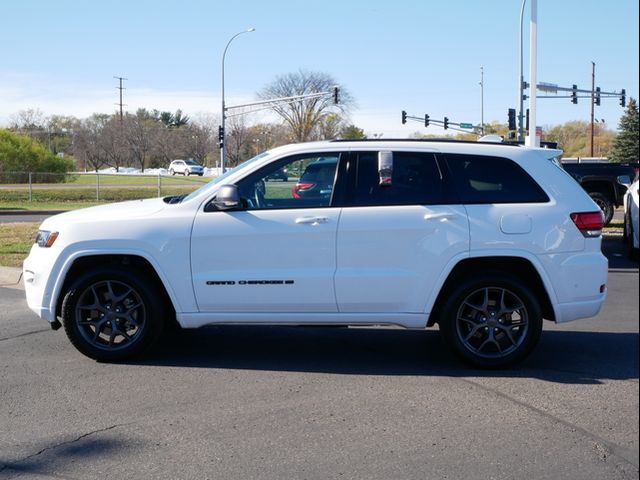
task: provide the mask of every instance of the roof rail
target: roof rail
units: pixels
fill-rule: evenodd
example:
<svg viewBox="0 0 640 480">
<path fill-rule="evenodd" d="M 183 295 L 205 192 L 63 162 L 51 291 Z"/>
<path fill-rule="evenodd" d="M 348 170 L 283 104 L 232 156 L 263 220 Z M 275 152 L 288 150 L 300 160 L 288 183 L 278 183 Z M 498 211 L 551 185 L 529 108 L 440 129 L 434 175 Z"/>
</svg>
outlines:
<svg viewBox="0 0 640 480">
<path fill-rule="evenodd" d="M 362 143 L 373 142 L 404 142 L 427 143 L 447 143 L 470 144 L 477 145 L 479 142 L 471 140 L 461 140 L 448 138 L 438 139 L 434 138 L 422 139 L 414 139 L 416 138 L 408 139 L 397 138 L 371 139 L 366 138 L 364 139 L 334 139 L 329 141 L 332 142 L 338 143 L 343 142 L 358 142 Z M 516 143 L 485 143 L 486 144 L 497 146 L 501 145 L 504 146 L 520 146 Z"/>
</svg>

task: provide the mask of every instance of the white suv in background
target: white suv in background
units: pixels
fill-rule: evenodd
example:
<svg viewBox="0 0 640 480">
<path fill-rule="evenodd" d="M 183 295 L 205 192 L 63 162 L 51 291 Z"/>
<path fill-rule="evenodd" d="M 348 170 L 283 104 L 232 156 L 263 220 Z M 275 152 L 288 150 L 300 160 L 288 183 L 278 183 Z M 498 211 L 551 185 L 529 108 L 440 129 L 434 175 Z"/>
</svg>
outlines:
<svg viewBox="0 0 640 480">
<path fill-rule="evenodd" d="M 197 175 L 202 176 L 204 173 L 204 168 L 196 162 L 190 159 L 186 160 L 177 159 L 171 162 L 168 170 L 170 175 L 181 174 L 186 176 L 193 175 Z"/>
<path fill-rule="evenodd" d="M 543 318 L 559 323 L 597 315 L 606 297 L 607 261 L 601 252 L 602 213 L 586 193 L 553 159 L 562 152 L 508 145 L 470 142 L 376 140 L 372 141 L 332 141 L 284 146 L 258 155 L 188 195 L 113 204 L 65 213 L 45 220 L 23 268 L 28 306 L 56 329 L 63 325 L 71 342 L 85 355 L 103 361 L 115 361 L 143 352 L 154 343 L 167 323 L 175 320 L 184 329 L 214 324 L 331 325 L 395 325 L 418 330 L 438 324 L 445 339 L 460 357 L 479 366 L 500 367 L 522 360 L 534 348 L 541 334 Z M 265 181 L 284 167 L 290 175 L 287 182 Z"/>
</svg>

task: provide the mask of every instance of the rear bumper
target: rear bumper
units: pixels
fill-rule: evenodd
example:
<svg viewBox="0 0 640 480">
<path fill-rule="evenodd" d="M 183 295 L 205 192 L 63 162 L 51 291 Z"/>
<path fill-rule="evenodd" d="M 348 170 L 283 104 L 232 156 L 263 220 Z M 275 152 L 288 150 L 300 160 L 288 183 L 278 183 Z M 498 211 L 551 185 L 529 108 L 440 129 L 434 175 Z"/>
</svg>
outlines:
<svg viewBox="0 0 640 480">
<path fill-rule="evenodd" d="M 565 323 L 577 319 L 594 317 L 599 313 L 604 303 L 606 293 L 600 298 L 596 300 L 561 304 L 556 306 L 556 323 Z"/>
<path fill-rule="evenodd" d="M 556 298 L 552 300 L 557 323 L 563 323 L 582 318 L 593 317 L 599 313 L 605 301 L 607 293 L 606 287 L 608 275 L 608 260 L 599 250 L 595 252 L 584 252 L 576 254 L 562 254 L 546 255 L 539 257 L 544 266 Z"/>
</svg>

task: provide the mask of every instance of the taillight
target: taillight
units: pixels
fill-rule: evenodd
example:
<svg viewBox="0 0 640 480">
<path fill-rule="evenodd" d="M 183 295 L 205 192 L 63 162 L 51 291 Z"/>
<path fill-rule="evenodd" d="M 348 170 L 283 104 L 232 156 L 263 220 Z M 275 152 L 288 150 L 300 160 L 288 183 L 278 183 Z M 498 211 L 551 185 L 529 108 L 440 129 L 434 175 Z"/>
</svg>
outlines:
<svg viewBox="0 0 640 480">
<path fill-rule="evenodd" d="M 588 212 L 572 213 L 570 216 L 573 222 L 583 235 L 583 236 L 588 238 L 597 237 L 601 235 L 604 224 L 604 215 L 602 211 L 596 212 Z"/>
<path fill-rule="evenodd" d="M 295 198 L 300 198 L 299 192 L 313 188 L 316 184 L 317 183 L 298 183 L 292 187 L 292 196 Z"/>
</svg>

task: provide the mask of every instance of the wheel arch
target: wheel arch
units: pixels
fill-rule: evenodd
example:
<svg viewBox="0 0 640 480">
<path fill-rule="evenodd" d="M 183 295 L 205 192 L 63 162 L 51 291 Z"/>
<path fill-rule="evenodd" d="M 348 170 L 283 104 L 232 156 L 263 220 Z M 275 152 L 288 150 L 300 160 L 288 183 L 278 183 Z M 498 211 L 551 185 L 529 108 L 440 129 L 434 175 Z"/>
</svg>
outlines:
<svg viewBox="0 0 640 480">
<path fill-rule="evenodd" d="M 439 291 L 428 319 L 427 326 L 432 326 L 438 322 L 442 307 L 448 295 L 460 279 L 472 274 L 489 272 L 506 273 L 521 280 L 534 294 L 540 301 L 540 307 L 544 318 L 553 321 L 557 320 L 554 307 L 544 282 L 536 266 L 527 258 L 515 256 L 490 256 L 486 257 L 473 257 L 464 259 L 458 262 L 450 272 Z"/>
<path fill-rule="evenodd" d="M 157 270 L 150 260 L 141 255 L 129 253 L 88 253 L 77 256 L 69 261 L 70 265 L 65 270 L 63 274 L 64 278 L 60 283 L 54 296 L 55 300 L 54 309 L 56 317 L 60 317 L 63 300 L 68 287 L 79 275 L 97 266 L 104 265 L 108 265 L 123 266 L 134 269 L 149 278 L 150 280 L 160 293 L 162 301 L 167 309 L 172 322 L 176 322 L 176 304 L 170 291 L 165 284 Z"/>
</svg>

